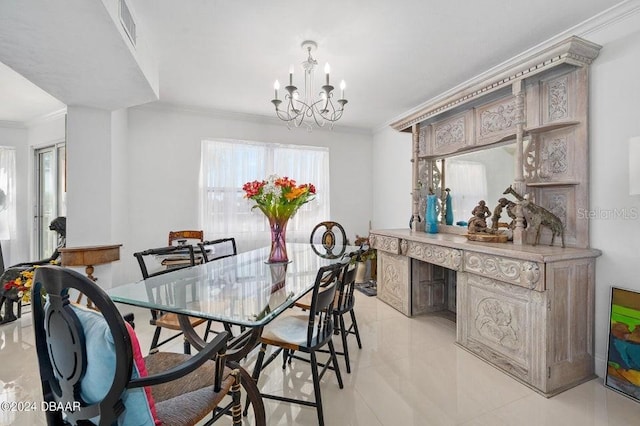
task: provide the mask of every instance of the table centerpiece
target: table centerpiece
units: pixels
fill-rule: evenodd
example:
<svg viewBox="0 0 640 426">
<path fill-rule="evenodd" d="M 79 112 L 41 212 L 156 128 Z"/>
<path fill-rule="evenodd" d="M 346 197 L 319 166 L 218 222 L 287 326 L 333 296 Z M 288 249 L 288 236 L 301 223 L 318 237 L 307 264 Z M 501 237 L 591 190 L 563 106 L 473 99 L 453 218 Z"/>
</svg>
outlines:
<svg viewBox="0 0 640 426">
<path fill-rule="evenodd" d="M 285 176 L 271 175 L 267 180 L 247 182 L 243 186 L 246 198 L 257 202 L 252 208 L 258 208 L 264 213 L 269 222 L 271 238 L 271 248 L 268 263 L 284 263 L 288 262 L 286 247 L 286 227 L 289 220 L 301 206 L 315 198 L 316 190 L 314 185 L 309 183 L 297 185 L 296 181 Z"/>
</svg>

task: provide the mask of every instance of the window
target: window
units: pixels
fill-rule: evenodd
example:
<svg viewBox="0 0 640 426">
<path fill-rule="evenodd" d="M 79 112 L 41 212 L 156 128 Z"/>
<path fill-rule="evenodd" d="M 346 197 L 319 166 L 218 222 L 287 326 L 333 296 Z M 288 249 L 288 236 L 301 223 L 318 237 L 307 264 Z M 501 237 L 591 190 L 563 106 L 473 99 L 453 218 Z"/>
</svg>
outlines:
<svg viewBox="0 0 640 426">
<path fill-rule="evenodd" d="M 471 217 L 471 212 L 478 203 L 478 200 L 487 200 L 487 178 L 485 165 L 479 162 L 455 160 L 448 160 L 445 164 L 446 185 L 454 190 L 452 198 L 452 204 L 455 220 L 466 220 Z"/>
<path fill-rule="evenodd" d="M 204 140 L 202 144 L 200 186 L 200 225 L 207 239 L 230 237 L 235 237 L 240 251 L 244 251 L 269 244 L 270 239 L 268 223 L 263 214 L 257 209 L 252 210 L 253 203 L 245 198 L 242 187 L 246 182 L 265 179 L 270 175 L 288 176 L 300 183 L 313 183 L 318 191 L 314 200 L 304 205 L 290 220 L 287 229 L 287 241 L 307 241 L 311 231 L 316 224 L 330 217 L 329 192 L 329 153 L 328 148 L 240 141 L 220 140 L 212 141 Z"/>
<path fill-rule="evenodd" d="M 16 173 L 15 152 L 15 148 L 0 147 L 0 240 L 7 241 L 15 240 L 16 230 Z M 11 259 L 11 244 L 3 244 L 4 255 L 9 265 L 13 263 Z M 0 253 L 0 261 L 2 258 L 2 253 Z"/>
</svg>

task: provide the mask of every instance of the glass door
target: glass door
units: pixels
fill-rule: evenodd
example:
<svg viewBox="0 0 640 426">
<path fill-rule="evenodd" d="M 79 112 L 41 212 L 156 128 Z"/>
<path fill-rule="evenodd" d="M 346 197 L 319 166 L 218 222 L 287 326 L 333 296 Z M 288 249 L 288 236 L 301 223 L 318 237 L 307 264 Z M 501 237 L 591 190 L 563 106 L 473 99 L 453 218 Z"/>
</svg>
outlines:
<svg viewBox="0 0 640 426">
<path fill-rule="evenodd" d="M 51 256 L 57 246 L 57 234 L 49 229 L 49 225 L 54 218 L 66 215 L 66 200 L 65 145 L 61 143 L 53 146 L 37 149 L 35 153 L 36 191 L 36 201 L 34 221 L 37 257 L 43 259 Z"/>
</svg>

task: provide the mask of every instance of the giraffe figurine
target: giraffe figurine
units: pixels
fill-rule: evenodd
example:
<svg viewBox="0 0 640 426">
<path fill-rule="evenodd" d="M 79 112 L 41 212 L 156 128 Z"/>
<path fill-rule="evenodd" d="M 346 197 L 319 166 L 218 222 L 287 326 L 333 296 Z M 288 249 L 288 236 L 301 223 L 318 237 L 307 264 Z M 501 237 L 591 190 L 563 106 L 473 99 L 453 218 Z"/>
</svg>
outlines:
<svg viewBox="0 0 640 426">
<path fill-rule="evenodd" d="M 552 233 L 552 237 L 550 245 L 554 244 L 555 238 L 558 234 L 561 237 L 562 247 L 565 248 L 564 227 L 560 219 L 555 215 L 546 209 L 530 201 L 519 194 L 510 185 L 502 194 L 510 194 L 520 201 L 529 227 L 535 230 L 535 238 L 533 244 L 534 246 L 538 244 L 540 236 L 540 227 L 544 226 L 550 229 Z"/>
</svg>

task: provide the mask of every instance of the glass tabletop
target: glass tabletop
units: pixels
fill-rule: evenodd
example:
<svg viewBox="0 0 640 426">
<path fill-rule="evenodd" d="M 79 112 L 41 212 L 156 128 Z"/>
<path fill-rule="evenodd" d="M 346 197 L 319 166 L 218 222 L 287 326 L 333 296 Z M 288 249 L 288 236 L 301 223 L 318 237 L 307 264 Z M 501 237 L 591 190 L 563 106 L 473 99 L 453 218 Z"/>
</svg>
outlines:
<svg viewBox="0 0 640 426">
<path fill-rule="evenodd" d="M 265 325 L 310 290 L 313 286 L 317 272 L 320 267 L 339 262 L 349 262 L 349 256 L 326 256 L 326 252 L 320 247 L 307 244 L 291 243 L 286 245 L 290 262 L 285 264 L 268 264 L 269 247 L 254 250 L 192 267 L 181 269 L 136 282 L 122 285 L 107 290 L 108 294 L 115 302 L 221 321 L 252 327 Z M 358 247 L 346 246 L 345 254 L 358 251 Z"/>
</svg>

